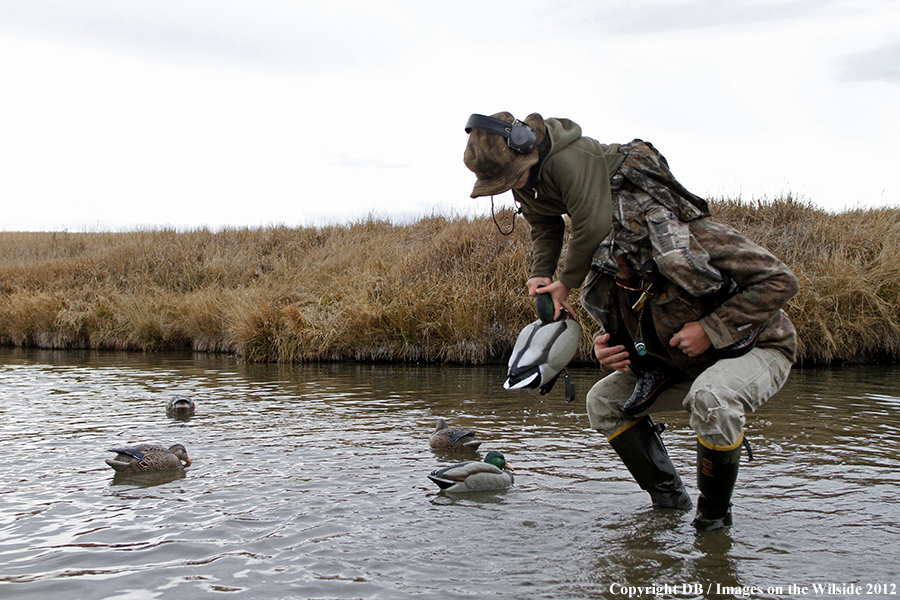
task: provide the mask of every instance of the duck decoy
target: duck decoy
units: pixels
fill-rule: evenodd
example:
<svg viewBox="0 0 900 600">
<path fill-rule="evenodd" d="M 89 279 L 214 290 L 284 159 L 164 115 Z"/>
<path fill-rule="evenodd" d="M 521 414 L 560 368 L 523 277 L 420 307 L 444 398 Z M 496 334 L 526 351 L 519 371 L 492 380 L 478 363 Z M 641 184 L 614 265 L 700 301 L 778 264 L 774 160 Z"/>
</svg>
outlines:
<svg viewBox="0 0 900 600">
<path fill-rule="evenodd" d="M 431 435 L 429 439 L 429 445 L 432 449 L 451 452 L 476 451 L 482 442 L 475 439 L 476 433 L 461 427 L 450 427 L 443 418 L 439 418 L 435 430 Z"/>
<path fill-rule="evenodd" d="M 561 373 L 565 372 L 565 395 L 567 403 L 574 400 L 575 394 L 574 386 L 569 379 L 566 368 L 577 352 L 582 335 L 582 327 L 566 310 L 561 310 L 558 320 L 552 322 L 552 310 L 546 302 L 538 303 L 538 311 L 542 317 L 526 326 L 519 334 L 508 363 L 508 377 L 502 386 L 508 390 L 539 390 L 542 395 L 549 394 Z"/>
<path fill-rule="evenodd" d="M 184 396 L 177 396 L 169 399 L 166 404 L 166 412 L 172 414 L 189 415 L 195 413 L 195 403 L 190 397 Z"/>
<path fill-rule="evenodd" d="M 504 455 L 498 451 L 491 451 L 486 456 L 483 462 L 477 461 L 469 461 L 455 464 L 432 472 L 427 476 L 445 492 L 474 492 L 506 489 L 515 482 L 511 467 L 507 464 Z"/>
<path fill-rule="evenodd" d="M 140 444 L 132 447 L 109 449 L 109 451 L 117 453 L 115 458 L 104 460 L 108 465 L 118 472 L 136 472 L 159 471 L 183 468 L 182 461 L 188 466 L 192 463 L 184 446 L 180 444 L 176 444 L 168 448 L 158 444 Z"/>
</svg>

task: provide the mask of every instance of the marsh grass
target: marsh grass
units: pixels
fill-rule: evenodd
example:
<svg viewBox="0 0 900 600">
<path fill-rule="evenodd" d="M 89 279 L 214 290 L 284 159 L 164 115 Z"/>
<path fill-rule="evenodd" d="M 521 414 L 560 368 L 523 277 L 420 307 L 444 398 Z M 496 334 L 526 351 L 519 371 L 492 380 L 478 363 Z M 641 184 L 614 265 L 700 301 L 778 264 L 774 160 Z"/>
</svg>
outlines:
<svg viewBox="0 0 900 600">
<path fill-rule="evenodd" d="M 500 235 L 490 218 L 447 218 L 434 216 L 404 226 L 372 218 L 346 226 L 178 231 L 164 229 L 126 232 L 52 233 L 0 233 L 0 344 L 57 348 L 105 348 L 149 351 L 188 348 L 198 351 L 234 353 L 253 361 L 291 362 L 356 360 L 480 364 L 505 359 L 519 330 L 534 319 L 533 303 L 523 292 L 531 258 L 528 230 L 522 219 L 511 236 Z M 782 258 L 798 275 L 802 290 L 786 309 L 799 331 L 803 363 L 894 360 L 900 355 L 900 242 L 900 209 L 853 210 L 833 215 L 787 196 L 767 202 L 712 201 L 713 218 L 735 226 Z M 591 360 L 587 352 L 592 325 L 587 315 L 579 315 L 587 327 L 580 360 Z M 505 224 L 513 215 L 499 215 Z"/>
</svg>

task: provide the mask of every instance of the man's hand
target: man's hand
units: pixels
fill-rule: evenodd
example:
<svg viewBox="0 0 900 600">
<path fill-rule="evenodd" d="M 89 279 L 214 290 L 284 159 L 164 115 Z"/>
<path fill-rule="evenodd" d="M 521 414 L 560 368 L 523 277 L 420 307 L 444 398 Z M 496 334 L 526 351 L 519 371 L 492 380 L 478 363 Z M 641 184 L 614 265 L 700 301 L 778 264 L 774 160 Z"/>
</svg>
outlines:
<svg viewBox="0 0 900 600">
<path fill-rule="evenodd" d="M 538 288 L 545 287 L 551 285 L 552 279 L 548 277 L 533 277 L 528 279 L 526 284 L 528 290 L 529 296 L 534 297 L 538 292 Z"/>
<path fill-rule="evenodd" d="M 630 365 L 629 353 L 625 349 L 625 345 L 608 346 L 610 335 L 606 333 L 599 334 L 594 337 L 594 353 L 601 365 L 619 371 L 628 371 L 628 365 Z"/>
<path fill-rule="evenodd" d="M 669 343 L 671 347 L 676 347 L 689 357 L 696 357 L 703 353 L 711 347 L 711 341 L 699 322 L 695 321 L 686 323 L 679 332 L 673 335 Z"/>
<path fill-rule="evenodd" d="M 558 319 L 560 315 L 560 309 L 564 309 L 574 316 L 574 311 L 567 301 L 571 289 L 560 281 L 553 282 L 550 278 L 542 277 L 533 277 L 528 280 L 527 284 L 529 295 L 533 297 L 539 293 L 548 293 L 553 300 L 554 306 L 554 320 Z"/>
</svg>

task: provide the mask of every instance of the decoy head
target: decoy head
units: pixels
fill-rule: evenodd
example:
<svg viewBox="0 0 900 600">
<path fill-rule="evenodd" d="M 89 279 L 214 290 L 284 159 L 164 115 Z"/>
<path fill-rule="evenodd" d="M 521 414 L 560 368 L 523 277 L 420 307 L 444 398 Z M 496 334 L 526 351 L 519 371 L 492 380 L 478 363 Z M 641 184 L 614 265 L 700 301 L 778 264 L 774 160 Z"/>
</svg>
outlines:
<svg viewBox="0 0 900 600">
<path fill-rule="evenodd" d="M 484 462 L 491 464 L 497 467 L 502 470 L 503 469 L 513 470 L 512 467 L 507 464 L 504 456 L 501 452 L 497 451 L 490 451 L 485 457 Z"/>
<path fill-rule="evenodd" d="M 184 396 L 178 396 L 169 399 L 166 404 L 166 408 L 167 412 L 183 414 L 189 414 L 195 412 L 195 403 L 190 397 Z"/>
<path fill-rule="evenodd" d="M 169 448 L 169 451 L 173 453 L 175 456 L 188 465 L 192 464 L 192 460 L 190 459 L 184 446 L 180 444 L 175 444 Z"/>
</svg>

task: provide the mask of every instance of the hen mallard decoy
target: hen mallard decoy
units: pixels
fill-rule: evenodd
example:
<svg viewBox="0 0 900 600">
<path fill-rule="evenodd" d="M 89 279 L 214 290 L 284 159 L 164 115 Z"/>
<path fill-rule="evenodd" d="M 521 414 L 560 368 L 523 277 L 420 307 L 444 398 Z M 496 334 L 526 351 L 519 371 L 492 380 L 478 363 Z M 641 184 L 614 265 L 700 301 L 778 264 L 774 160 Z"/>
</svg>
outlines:
<svg viewBox="0 0 900 600">
<path fill-rule="evenodd" d="M 158 444 L 141 444 L 132 447 L 111 449 L 108 451 L 117 453 L 115 458 L 105 460 L 106 463 L 118 472 L 136 472 L 159 471 L 183 468 L 182 461 L 187 465 L 191 465 L 191 461 L 184 446 L 180 444 L 176 444 L 168 448 Z"/>
<path fill-rule="evenodd" d="M 185 415 L 193 414 L 195 411 L 195 403 L 190 397 L 184 396 L 176 396 L 168 400 L 166 404 L 166 409 L 167 413 L 171 413 Z"/>
<path fill-rule="evenodd" d="M 477 461 L 469 461 L 452 465 L 432 472 L 427 476 L 445 492 L 470 492 L 498 490 L 507 488 L 515 482 L 511 467 L 507 464 L 503 454 L 497 451 L 491 451 L 486 456 L 483 462 Z"/>
<path fill-rule="evenodd" d="M 446 451 L 461 452 L 459 451 L 477 450 L 481 442 L 475 439 L 475 432 L 466 429 L 461 427 L 450 427 L 443 418 L 439 418 L 435 430 L 431 435 L 429 439 L 429 444 L 432 449 Z"/>
</svg>

